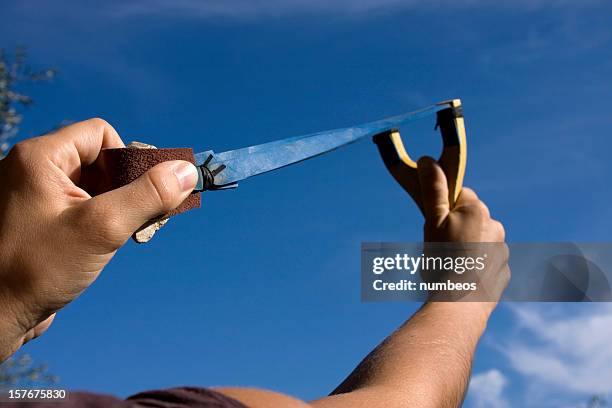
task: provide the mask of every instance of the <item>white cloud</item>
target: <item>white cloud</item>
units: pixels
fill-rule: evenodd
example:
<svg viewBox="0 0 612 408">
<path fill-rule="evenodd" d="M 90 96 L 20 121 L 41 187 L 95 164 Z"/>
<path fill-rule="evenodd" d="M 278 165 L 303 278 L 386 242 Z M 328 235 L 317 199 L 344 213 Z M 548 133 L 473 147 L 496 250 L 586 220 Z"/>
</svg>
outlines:
<svg viewBox="0 0 612 408">
<path fill-rule="evenodd" d="M 470 382 L 469 391 L 469 397 L 472 402 L 472 406 L 476 408 L 507 408 L 509 405 L 503 395 L 503 392 L 508 382 L 505 376 L 498 369 L 492 369 L 490 370 L 473 376 Z"/>
<path fill-rule="evenodd" d="M 515 370 L 540 384 L 558 391 L 588 395 L 612 393 L 612 305 L 575 304 L 573 305 L 539 305 L 512 307 L 520 327 L 515 337 L 504 348 L 504 352 Z"/>
</svg>

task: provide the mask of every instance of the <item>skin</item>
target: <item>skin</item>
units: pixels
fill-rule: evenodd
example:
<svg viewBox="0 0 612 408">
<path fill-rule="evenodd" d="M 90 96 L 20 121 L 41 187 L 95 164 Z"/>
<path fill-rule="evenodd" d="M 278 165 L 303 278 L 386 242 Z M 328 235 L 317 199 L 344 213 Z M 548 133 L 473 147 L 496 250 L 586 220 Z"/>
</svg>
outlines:
<svg viewBox="0 0 612 408">
<path fill-rule="evenodd" d="M 26 342 L 41 335 L 49 328 L 57 312 L 91 285 L 117 251 L 141 225 L 179 205 L 194 188 L 197 178 L 195 166 L 187 162 L 173 161 L 157 165 L 131 184 L 93 197 L 87 191 L 95 191 L 103 175 L 97 159 L 101 149 L 125 146 L 116 131 L 102 119 L 91 119 L 64 128 L 54 133 L 18 143 L 0 165 L 0 254 L 0 361 L 7 359 Z M 395 407 L 458 407 L 462 402 L 469 378 L 474 350 L 509 276 L 506 251 L 498 257 L 493 274 L 499 283 L 488 302 L 426 302 L 417 313 L 374 349 L 330 395 L 308 403 L 276 392 L 255 389 L 230 387 L 216 389 L 252 407 L 281 408 L 316 407 L 326 408 Z M 432 158 L 423 158 L 418 162 L 425 218 L 424 241 L 479 242 L 504 242 L 503 226 L 491 218 L 488 210 L 472 190 L 464 188 L 454 209 L 449 208 L 447 183 L 443 172 Z"/>
</svg>

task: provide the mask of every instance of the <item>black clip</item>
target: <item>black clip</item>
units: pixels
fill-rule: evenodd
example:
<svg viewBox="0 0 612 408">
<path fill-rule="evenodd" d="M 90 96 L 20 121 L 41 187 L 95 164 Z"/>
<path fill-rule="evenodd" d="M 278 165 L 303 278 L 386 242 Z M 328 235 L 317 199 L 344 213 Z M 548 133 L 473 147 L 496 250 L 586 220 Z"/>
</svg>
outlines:
<svg viewBox="0 0 612 408">
<path fill-rule="evenodd" d="M 199 192 L 224 189 L 233 188 L 237 187 L 237 183 L 230 183 L 222 185 L 214 185 L 214 177 L 226 168 L 226 164 L 222 164 L 216 168 L 211 170 L 208 166 L 212 159 L 214 155 L 210 154 L 209 155 L 203 164 L 199 166 L 197 166 L 199 170 L 200 176 L 202 180 L 202 189 L 195 189 L 194 192 Z"/>
</svg>

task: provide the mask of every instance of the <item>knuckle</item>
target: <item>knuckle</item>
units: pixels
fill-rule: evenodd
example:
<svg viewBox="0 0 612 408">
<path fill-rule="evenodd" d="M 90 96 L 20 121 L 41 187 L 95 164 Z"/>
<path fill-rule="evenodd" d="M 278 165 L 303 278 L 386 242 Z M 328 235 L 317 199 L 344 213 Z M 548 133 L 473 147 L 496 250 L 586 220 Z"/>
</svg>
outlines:
<svg viewBox="0 0 612 408">
<path fill-rule="evenodd" d="M 478 200 L 478 196 L 474 190 L 468 187 L 463 187 L 461 190 L 461 197 L 465 200 L 471 201 L 476 200 Z"/>
<path fill-rule="evenodd" d="M 22 161 L 28 158 L 31 153 L 32 142 L 30 140 L 26 140 L 18 143 L 13 146 L 8 156 L 11 157 L 18 160 L 18 161 Z"/>
<path fill-rule="evenodd" d="M 475 205 L 480 213 L 486 217 L 490 217 L 490 212 L 488 206 L 481 201 L 477 201 L 479 202 Z"/>
<path fill-rule="evenodd" d="M 116 209 L 112 206 L 103 202 L 98 202 L 94 203 L 90 201 L 73 209 L 65 214 L 64 225 L 70 226 L 76 237 L 87 237 L 85 241 L 110 250 L 118 248 L 122 243 L 117 233 L 121 228 L 120 221 Z M 84 241 L 79 242 L 84 243 Z"/>
<path fill-rule="evenodd" d="M 111 124 L 104 119 L 97 117 L 86 120 L 84 123 L 96 134 L 102 134 L 109 130 L 114 132 L 115 130 Z"/>
<path fill-rule="evenodd" d="M 105 252 L 117 249 L 125 242 L 121 235 L 116 232 L 121 230 L 122 227 L 116 218 L 109 219 L 103 220 L 97 225 L 95 229 L 90 229 L 88 233 L 90 236 L 90 241 L 96 243 Z"/>
<path fill-rule="evenodd" d="M 27 140 L 18 143 L 12 147 L 6 159 L 12 166 L 16 166 L 19 172 L 24 172 L 31 167 L 31 163 L 33 162 L 34 148 L 35 142 L 32 140 Z"/>
<path fill-rule="evenodd" d="M 504 243 L 503 246 L 503 251 L 502 253 L 504 261 L 507 262 L 509 259 L 510 253 L 508 245 Z"/>
<path fill-rule="evenodd" d="M 461 208 L 469 215 L 475 218 L 481 219 L 483 221 L 490 218 L 489 208 L 481 201 L 476 201 Z"/>
<path fill-rule="evenodd" d="M 481 209 L 479 208 L 477 204 L 472 204 L 463 207 L 460 209 L 464 212 L 470 217 L 477 218 L 483 218 Z"/>
<path fill-rule="evenodd" d="M 160 171 L 153 169 L 146 173 L 145 174 L 151 195 L 159 207 L 162 211 L 173 209 L 174 195 L 166 179 Z"/>
<path fill-rule="evenodd" d="M 494 224 L 497 230 L 498 235 L 502 241 L 505 240 L 506 232 L 504 227 L 502 223 L 496 220 L 494 220 Z"/>
<path fill-rule="evenodd" d="M 474 196 L 476 195 L 475 191 L 472 189 L 468 187 L 462 187 L 461 192 L 467 195 Z"/>
<path fill-rule="evenodd" d="M 91 126 L 97 129 L 104 129 L 112 126 L 107 122 L 107 121 L 101 118 L 97 117 L 86 120 L 86 123 Z"/>
</svg>

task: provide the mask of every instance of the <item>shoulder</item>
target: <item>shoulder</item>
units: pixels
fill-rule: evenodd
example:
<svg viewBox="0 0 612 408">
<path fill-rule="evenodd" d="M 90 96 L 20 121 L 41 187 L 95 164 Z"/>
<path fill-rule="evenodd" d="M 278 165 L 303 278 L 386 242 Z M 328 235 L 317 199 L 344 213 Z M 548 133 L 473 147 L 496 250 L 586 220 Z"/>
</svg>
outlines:
<svg viewBox="0 0 612 408">
<path fill-rule="evenodd" d="M 311 408 L 311 405 L 292 397 L 276 392 L 254 388 L 230 387 L 217 387 L 212 389 L 240 402 L 250 408 Z"/>
</svg>

